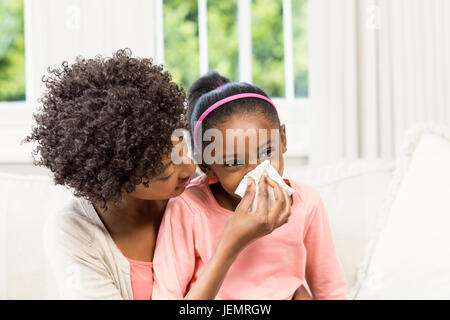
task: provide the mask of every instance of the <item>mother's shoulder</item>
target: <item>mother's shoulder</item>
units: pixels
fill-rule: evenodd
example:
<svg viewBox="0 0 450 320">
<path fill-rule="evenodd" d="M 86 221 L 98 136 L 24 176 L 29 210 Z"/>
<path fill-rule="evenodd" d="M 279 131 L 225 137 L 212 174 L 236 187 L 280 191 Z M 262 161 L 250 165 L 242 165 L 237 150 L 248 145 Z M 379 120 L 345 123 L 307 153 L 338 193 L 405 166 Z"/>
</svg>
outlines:
<svg viewBox="0 0 450 320">
<path fill-rule="evenodd" d="M 50 214 L 46 221 L 44 229 L 44 237 L 56 242 L 69 241 L 76 243 L 82 242 L 89 245 L 93 240 L 96 229 L 101 229 L 102 227 L 92 216 L 92 212 L 89 212 L 89 209 L 94 210 L 93 207 L 89 208 L 90 203 L 86 200 L 78 198 L 72 198 L 65 206 Z"/>
</svg>

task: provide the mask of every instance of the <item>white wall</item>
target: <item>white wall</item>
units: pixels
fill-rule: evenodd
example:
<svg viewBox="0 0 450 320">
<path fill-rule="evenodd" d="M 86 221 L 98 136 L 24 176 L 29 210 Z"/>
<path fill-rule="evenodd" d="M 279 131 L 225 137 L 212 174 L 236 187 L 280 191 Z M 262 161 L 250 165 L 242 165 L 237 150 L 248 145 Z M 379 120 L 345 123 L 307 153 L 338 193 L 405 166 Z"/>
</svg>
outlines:
<svg viewBox="0 0 450 320">
<path fill-rule="evenodd" d="M 32 121 L 31 115 L 37 106 L 37 100 L 45 89 L 41 80 L 48 67 L 59 67 L 64 59 L 70 63 L 79 55 L 89 58 L 99 54 L 109 56 L 119 48 L 130 48 L 135 56 L 146 57 L 153 57 L 155 53 L 154 36 L 154 0 L 25 0 L 25 35 L 26 57 L 27 104 L 0 105 L 0 166 L 5 163 L 31 163 L 31 145 L 20 145 L 20 141 L 30 132 Z"/>
<path fill-rule="evenodd" d="M 131 49 L 135 55 L 145 57 L 152 57 L 154 53 L 153 1 L 143 0 L 46 0 L 29 0 L 31 34 L 27 37 L 31 42 L 30 57 L 32 81 L 30 97 L 33 102 L 42 90 L 41 76 L 45 73 L 48 66 L 59 66 L 63 60 L 73 61 L 76 56 L 93 57 L 98 54 L 109 56 L 118 49 L 127 47 Z"/>
<path fill-rule="evenodd" d="M 393 159 L 398 155 L 408 129 L 420 123 L 433 123 L 450 126 L 450 0 L 310 0 L 309 5 L 309 63 L 308 67 L 311 120 L 311 141 L 310 164 L 328 164 L 360 157 L 372 159 L 379 157 Z"/>
</svg>

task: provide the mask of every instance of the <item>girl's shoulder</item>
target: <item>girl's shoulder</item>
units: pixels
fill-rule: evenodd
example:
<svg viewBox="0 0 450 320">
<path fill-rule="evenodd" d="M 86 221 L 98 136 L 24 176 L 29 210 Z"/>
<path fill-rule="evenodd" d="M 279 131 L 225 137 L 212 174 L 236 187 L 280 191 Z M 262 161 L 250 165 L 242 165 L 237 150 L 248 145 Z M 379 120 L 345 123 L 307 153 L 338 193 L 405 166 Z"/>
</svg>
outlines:
<svg viewBox="0 0 450 320">
<path fill-rule="evenodd" d="M 309 205 L 307 206 L 315 207 L 320 204 L 321 200 L 320 192 L 314 187 L 310 185 L 300 182 L 289 179 L 285 179 L 285 182 L 289 184 L 295 191 L 294 195 L 303 203 Z"/>
<path fill-rule="evenodd" d="M 216 203 L 212 195 L 209 184 L 214 182 L 212 179 L 204 174 L 203 174 L 192 180 L 183 193 L 179 196 L 170 200 L 169 203 L 168 208 L 172 208 L 178 211 L 181 209 L 185 214 L 190 211 L 193 216 L 197 213 L 203 212 L 205 208 L 216 208 Z M 293 197 L 300 203 L 302 203 L 302 207 L 310 211 L 321 205 L 322 200 L 319 191 L 314 187 L 301 182 L 288 179 L 284 179 L 295 191 Z"/>
<path fill-rule="evenodd" d="M 216 182 L 217 178 L 212 178 L 205 175 L 207 174 L 203 174 L 191 180 L 190 184 L 186 187 L 185 191 L 178 197 L 189 203 L 196 203 L 207 204 L 211 199 L 211 192 L 209 186 L 212 183 Z M 321 200 L 320 192 L 314 187 L 310 185 L 300 182 L 289 179 L 284 179 L 295 191 L 296 196 L 300 198 L 304 203 L 314 204 L 318 204 Z"/>
<path fill-rule="evenodd" d="M 186 186 L 185 191 L 179 196 L 182 198 L 187 200 L 191 200 L 195 198 L 200 198 L 204 200 L 209 197 L 210 192 L 208 192 L 209 190 L 210 178 L 205 174 L 201 174 L 201 175 L 191 180 L 188 186 Z"/>
<path fill-rule="evenodd" d="M 211 195 L 209 189 L 209 178 L 204 174 L 203 174 L 193 179 L 192 179 L 181 195 L 170 200 L 168 206 L 173 207 L 182 207 L 189 208 L 193 211 L 195 211 L 200 207 L 204 207 L 211 199 Z"/>
</svg>

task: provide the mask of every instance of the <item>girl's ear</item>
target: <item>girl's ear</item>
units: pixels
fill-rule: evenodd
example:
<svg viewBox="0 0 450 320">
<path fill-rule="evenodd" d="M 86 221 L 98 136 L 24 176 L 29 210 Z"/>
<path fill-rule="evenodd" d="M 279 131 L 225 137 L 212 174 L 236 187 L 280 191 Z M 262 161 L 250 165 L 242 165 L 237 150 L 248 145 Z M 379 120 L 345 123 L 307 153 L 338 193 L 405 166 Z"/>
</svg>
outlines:
<svg viewBox="0 0 450 320">
<path fill-rule="evenodd" d="M 284 124 L 280 126 L 280 132 L 281 148 L 283 155 L 287 150 L 287 146 L 286 129 Z"/>
</svg>

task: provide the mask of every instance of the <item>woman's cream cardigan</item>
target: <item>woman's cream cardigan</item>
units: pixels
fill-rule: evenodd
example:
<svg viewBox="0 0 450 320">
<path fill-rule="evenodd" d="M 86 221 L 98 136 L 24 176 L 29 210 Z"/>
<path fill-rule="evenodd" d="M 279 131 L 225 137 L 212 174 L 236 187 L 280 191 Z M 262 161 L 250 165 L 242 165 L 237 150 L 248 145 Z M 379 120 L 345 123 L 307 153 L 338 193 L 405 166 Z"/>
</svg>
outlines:
<svg viewBox="0 0 450 320">
<path fill-rule="evenodd" d="M 45 225 L 43 236 L 45 252 L 53 270 L 57 281 L 60 294 L 62 299 L 133 299 L 130 276 L 130 268 L 128 260 L 124 257 L 115 244 L 91 203 L 81 198 L 74 198 L 65 208 L 50 216 Z"/>
</svg>

